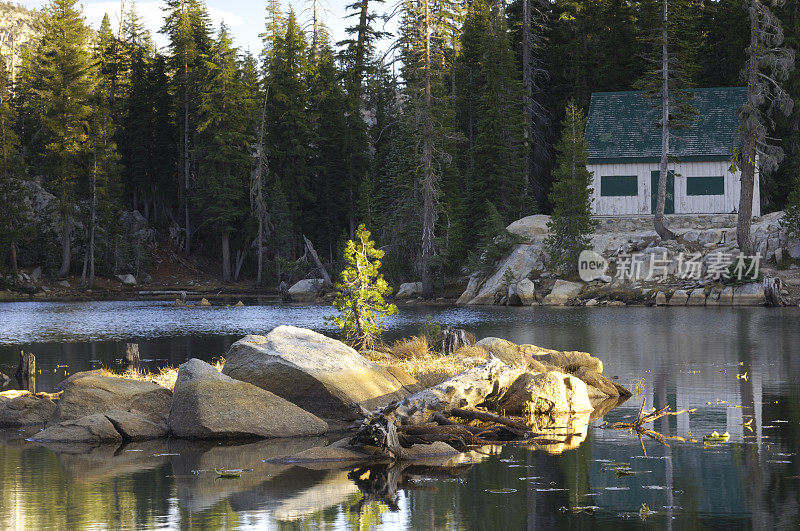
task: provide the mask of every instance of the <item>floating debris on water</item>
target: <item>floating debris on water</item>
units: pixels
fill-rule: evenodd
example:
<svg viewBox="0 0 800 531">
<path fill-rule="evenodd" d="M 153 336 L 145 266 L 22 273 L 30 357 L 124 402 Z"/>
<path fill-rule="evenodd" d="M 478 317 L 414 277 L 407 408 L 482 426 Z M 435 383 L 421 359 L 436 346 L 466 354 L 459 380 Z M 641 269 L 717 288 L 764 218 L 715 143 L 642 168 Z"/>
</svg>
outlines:
<svg viewBox="0 0 800 531">
<path fill-rule="evenodd" d="M 644 520 L 648 517 L 654 514 L 656 514 L 656 511 L 651 510 L 647 504 L 643 502 L 639 511 L 639 515 L 642 520 Z"/>
<path fill-rule="evenodd" d="M 720 435 L 717 431 L 713 431 L 712 433 L 704 437 L 704 441 L 709 442 L 724 442 L 730 439 L 730 435 L 727 431 Z"/>
<path fill-rule="evenodd" d="M 215 469 L 215 473 L 217 474 L 219 478 L 230 479 L 240 478 L 243 470 L 233 470 Z"/>
<path fill-rule="evenodd" d="M 595 510 L 601 509 L 599 508 L 601 507 L 593 505 L 588 506 L 577 506 L 569 508 L 563 506 L 559 508 L 560 511 L 565 512 L 580 513 L 593 514 Z"/>
</svg>

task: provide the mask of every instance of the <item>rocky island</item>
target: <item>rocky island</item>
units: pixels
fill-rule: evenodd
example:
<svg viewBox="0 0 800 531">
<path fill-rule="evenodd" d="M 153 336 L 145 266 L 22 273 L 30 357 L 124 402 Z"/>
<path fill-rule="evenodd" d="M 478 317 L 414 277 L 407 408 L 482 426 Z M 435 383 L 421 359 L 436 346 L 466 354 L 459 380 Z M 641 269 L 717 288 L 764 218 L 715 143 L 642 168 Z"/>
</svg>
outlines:
<svg viewBox="0 0 800 531">
<path fill-rule="evenodd" d="M 0 392 L 0 427 L 43 426 L 27 440 L 42 444 L 91 448 L 107 443 L 116 444 L 154 439 L 223 440 L 306 437 L 326 434 L 342 439 L 332 446 L 309 449 L 296 456 L 282 456 L 278 459 L 368 461 L 441 452 L 465 451 L 481 442 L 523 439 L 534 447 L 543 436 L 542 446 L 573 446 L 585 438 L 587 425 L 631 395 L 625 388 L 603 376 L 603 362 L 588 353 L 557 351 L 491 337 L 463 346 L 447 357 L 451 367 L 466 368 L 427 387 L 392 360 L 391 355 L 376 363 L 343 343 L 310 330 L 281 325 L 265 336 L 248 335 L 231 345 L 223 364 L 213 365 L 194 358 L 179 366 L 173 381 L 121 375 L 102 370 L 75 373 L 60 383 L 58 392 L 33 394 L 23 391 Z M 376 444 L 364 443 L 363 435 L 377 424 L 389 429 L 392 440 Z"/>
</svg>

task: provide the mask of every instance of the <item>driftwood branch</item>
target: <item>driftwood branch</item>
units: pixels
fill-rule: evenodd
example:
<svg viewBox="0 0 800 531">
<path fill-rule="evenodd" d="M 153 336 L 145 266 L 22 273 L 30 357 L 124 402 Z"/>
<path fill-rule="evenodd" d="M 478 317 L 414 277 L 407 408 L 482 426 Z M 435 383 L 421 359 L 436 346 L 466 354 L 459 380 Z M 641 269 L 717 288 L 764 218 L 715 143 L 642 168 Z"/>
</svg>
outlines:
<svg viewBox="0 0 800 531">
<path fill-rule="evenodd" d="M 303 234 L 303 238 L 307 252 L 312 258 L 326 286 L 331 286 L 332 282 L 330 276 L 320 260 L 317 253 L 314 248 L 310 240 Z"/>
<path fill-rule="evenodd" d="M 642 437 L 644 435 L 668 447 L 669 447 L 668 440 L 675 440 L 683 442 L 696 442 L 696 440 L 679 436 L 669 436 L 644 427 L 644 424 L 649 424 L 662 417 L 671 415 L 673 416 L 695 412 L 696 408 L 687 410 L 683 409 L 676 411 L 670 411 L 670 405 L 658 410 L 654 410 L 648 413 L 644 413 L 646 399 L 643 398 L 637 418 L 634 422 L 630 423 L 624 422 L 615 422 L 610 428 L 617 430 L 629 430 L 638 434 L 645 457 L 647 454 Z"/>
</svg>

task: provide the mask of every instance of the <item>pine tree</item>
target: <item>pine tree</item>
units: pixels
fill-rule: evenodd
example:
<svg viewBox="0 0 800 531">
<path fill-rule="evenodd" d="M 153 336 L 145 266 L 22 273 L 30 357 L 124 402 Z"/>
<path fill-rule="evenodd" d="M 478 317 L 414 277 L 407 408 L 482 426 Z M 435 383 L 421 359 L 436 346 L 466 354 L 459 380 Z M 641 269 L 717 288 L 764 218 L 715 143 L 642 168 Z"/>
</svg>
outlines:
<svg viewBox="0 0 800 531">
<path fill-rule="evenodd" d="M 309 113 L 312 118 L 317 148 L 309 160 L 315 188 L 318 192 L 303 225 L 303 232 L 310 237 L 319 251 L 328 254 L 330 261 L 334 260 L 334 252 L 342 227 L 349 227 L 357 207 L 356 198 L 350 195 L 355 191 L 349 185 L 352 167 L 349 163 L 352 155 L 349 142 L 352 132 L 348 130 L 353 121 L 349 119 L 350 110 L 348 99 L 341 82 L 341 74 L 336 65 L 334 54 L 326 35 L 321 30 L 318 38 L 317 58 L 312 70 L 309 88 Z M 359 114 L 355 121 L 364 123 Z M 313 51 L 309 59 L 313 61 Z"/>
<path fill-rule="evenodd" d="M 43 153 L 39 156 L 40 166 L 47 176 L 48 184 L 58 199 L 58 210 L 61 222 L 61 264 L 58 274 L 62 277 L 69 275 L 72 251 L 71 240 L 79 178 L 86 175 L 84 156 L 87 150 L 88 131 L 86 126 L 92 111 L 90 100 L 94 91 L 95 75 L 88 47 L 88 29 L 75 6 L 76 0 L 52 0 L 45 8 L 41 35 L 31 58 L 29 87 L 36 102 L 31 106 L 36 109 L 34 118 L 45 137 Z"/>
<path fill-rule="evenodd" d="M 88 201 L 89 205 L 87 235 L 84 258 L 84 266 L 82 276 L 83 284 L 90 289 L 94 287 L 96 267 L 96 244 L 98 228 L 106 233 L 117 223 L 113 216 L 118 202 L 119 157 L 115 140 L 115 127 L 112 117 L 112 104 L 111 99 L 113 92 L 111 86 L 117 80 L 113 75 L 105 76 L 100 69 L 94 93 L 90 101 L 91 111 L 89 116 L 86 161 L 88 173 Z M 102 63 L 101 55 L 108 49 L 101 45 L 95 49 L 95 63 Z"/>
<path fill-rule="evenodd" d="M 746 60 L 745 50 L 748 45 L 749 30 L 747 17 L 742 15 L 742 0 L 719 0 L 715 2 L 705 2 L 702 6 L 702 13 L 700 25 L 703 29 L 698 52 L 698 60 L 700 67 L 698 75 L 698 85 L 703 87 L 726 86 L 741 86 L 741 69 Z"/>
<path fill-rule="evenodd" d="M 98 41 L 96 45 L 95 61 L 99 71 L 99 75 L 107 81 L 106 85 L 108 102 L 112 107 L 112 114 L 118 117 L 121 113 L 121 103 L 126 97 L 126 89 L 129 82 L 130 58 L 127 49 L 111 27 L 109 17 L 105 13 L 98 32 Z"/>
<path fill-rule="evenodd" d="M 793 203 L 787 203 L 787 199 L 791 197 L 798 199 L 800 170 L 800 68 L 796 67 L 781 85 L 794 101 L 792 112 L 786 116 L 779 114 L 775 117 L 775 132 L 773 136 L 780 139 L 785 158 L 776 172 L 766 175 L 760 180 L 761 188 L 762 210 L 767 212 L 782 209 Z M 781 21 L 785 36 L 785 46 L 794 50 L 796 54 L 800 47 L 800 0 L 788 0 L 781 6 L 777 6 L 775 11 Z"/>
<path fill-rule="evenodd" d="M 763 175 L 775 170 L 784 157 L 783 148 L 768 141 L 768 132 L 772 125 L 771 115 L 778 111 L 788 116 L 793 106 L 793 100 L 780 84 L 785 80 L 794 67 L 796 51 L 783 47 L 784 35 L 780 20 L 775 16 L 770 8 L 760 0 L 748 0 L 746 7 L 750 24 L 750 42 L 747 52 L 748 57 L 744 72 L 747 83 L 747 101 L 740 112 L 740 133 L 743 138 L 743 145 L 740 153 L 734 154 L 733 162 L 741 168 L 741 183 L 737 230 L 737 242 L 743 253 L 750 255 L 754 252 L 750 231 L 752 210 L 755 168 L 757 163 Z M 767 113 L 761 110 L 766 103 L 769 109 Z"/>
<path fill-rule="evenodd" d="M 287 206 L 292 215 L 292 223 L 298 228 L 315 196 L 310 165 L 316 140 L 311 116 L 308 112 L 309 102 L 309 83 L 308 46 L 306 38 L 298 24 L 294 12 L 290 10 L 283 35 L 279 37 L 269 69 L 269 75 L 266 82 L 268 89 L 267 114 L 268 118 L 267 139 L 270 173 L 279 176 Z"/>
<path fill-rule="evenodd" d="M 13 275 L 17 275 L 17 246 L 24 223 L 25 215 L 25 200 L 21 180 L 21 163 L 19 139 L 13 127 L 15 120 L 15 111 L 11 104 L 12 93 L 10 76 L 4 59 L 0 58 L 0 202 L 4 206 L 0 210 L 0 249 L 3 249 L 2 255 L 8 255 L 8 264 L 0 264 L 7 265 Z"/>
<path fill-rule="evenodd" d="M 367 125 L 363 118 L 364 99 L 365 93 L 364 81 L 374 70 L 374 42 L 386 34 L 376 30 L 374 26 L 377 15 L 374 11 L 370 11 L 370 0 L 359 0 L 347 6 L 348 18 L 355 18 L 358 22 L 346 29 L 349 38 L 339 44 L 347 46 L 342 54 L 345 85 L 348 106 L 344 115 L 346 122 L 343 129 L 347 161 L 347 170 L 346 181 L 349 231 L 351 239 L 354 233 L 357 213 L 357 201 L 365 202 L 364 194 L 368 193 L 370 186 L 369 181 L 370 145 Z M 384 0 L 372 0 L 373 4 Z"/>
<path fill-rule="evenodd" d="M 276 47 L 280 38 L 284 35 L 286 23 L 285 18 L 282 13 L 279 0 L 267 0 L 266 14 L 265 19 L 265 32 L 259 35 L 262 38 L 263 46 L 261 54 L 263 73 L 264 77 L 269 75 Z"/>
<path fill-rule="evenodd" d="M 379 272 L 384 251 L 375 248 L 370 233 L 362 223 L 357 230 L 355 239 L 347 241 L 344 251 L 346 266 L 340 276 L 340 280 L 335 284 L 336 296 L 332 304 L 341 314 L 330 319 L 343 333 L 345 337 L 356 349 L 363 350 L 372 349 L 379 334 L 386 326 L 379 321 L 381 317 L 397 313 L 397 306 L 385 302 L 385 297 L 391 294 L 392 290 Z"/>
<path fill-rule="evenodd" d="M 546 62 L 547 34 L 549 24 L 549 2 L 542 0 L 518 0 L 509 5 L 509 25 L 515 32 L 512 46 L 519 49 L 520 66 L 522 73 L 523 99 L 525 115 L 525 193 L 535 202 L 536 210 L 544 208 L 549 180 L 550 149 L 549 138 L 552 117 L 546 106 L 545 94 L 550 75 Z"/>
<path fill-rule="evenodd" d="M 252 104 L 248 105 L 247 94 L 237 66 L 236 51 L 232 46 L 226 27 L 222 24 L 218 36 L 205 61 L 205 79 L 201 81 L 200 92 L 198 135 L 196 149 L 198 162 L 198 182 L 196 202 L 203 214 L 203 228 L 208 227 L 220 238 L 222 271 L 222 281 L 227 282 L 232 280 L 230 245 L 231 234 L 242 226 L 248 211 L 247 194 L 247 183 L 251 168 L 250 147 L 255 140 L 252 125 Z"/>
<path fill-rule="evenodd" d="M 189 256 L 191 250 L 192 232 L 190 198 L 192 186 L 193 160 L 191 155 L 197 126 L 195 118 L 200 96 L 198 86 L 203 76 L 203 57 L 209 52 L 211 45 L 209 18 L 205 6 L 201 0 L 167 0 L 165 10 L 167 14 L 162 30 L 170 39 L 171 63 L 174 87 L 173 92 L 177 101 L 176 116 L 180 116 L 180 149 L 181 187 L 184 221 L 184 253 Z"/>
<path fill-rule="evenodd" d="M 697 68 L 694 36 L 697 30 L 697 17 L 700 9 L 695 0 L 647 0 L 642 7 L 642 21 L 645 32 L 644 41 L 652 48 L 647 58 L 651 65 L 638 85 L 646 90 L 660 114 L 658 122 L 661 132 L 662 142 L 656 211 L 654 215 L 654 228 L 662 240 L 674 239 L 675 235 L 664 225 L 664 215 L 668 169 L 671 156 L 670 140 L 673 135 L 670 131 L 685 125 L 697 114 L 691 103 L 691 95 L 685 89 L 692 85 Z"/>
<path fill-rule="evenodd" d="M 486 213 L 483 208 L 486 200 L 491 201 L 506 221 L 510 222 L 520 217 L 523 210 L 522 200 L 525 193 L 524 170 L 524 112 L 522 87 L 517 75 L 518 70 L 510 43 L 504 14 L 496 4 L 492 9 L 487 6 L 489 26 L 480 65 L 483 84 L 477 104 L 477 132 L 474 143 L 474 169 L 469 178 L 468 190 L 472 217 L 468 226 L 468 233 L 477 234 L 483 218 Z"/>
<path fill-rule="evenodd" d="M 556 167 L 553 172 L 554 182 L 550 200 L 554 206 L 551 219 L 548 223 L 549 233 L 545 241 L 545 245 L 551 266 L 565 273 L 577 271 L 579 253 L 583 250 L 592 248 L 589 237 L 594 231 L 595 223 L 591 217 L 591 173 L 586 168 L 588 161 L 588 146 L 583 134 L 586 123 L 586 118 L 573 99 L 567 106 L 565 119 L 562 123 L 562 137 L 555 147 L 556 155 Z"/>
<path fill-rule="evenodd" d="M 421 211 L 421 241 L 418 264 L 423 286 L 423 298 L 433 297 L 433 264 L 436 253 L 436 222 L 440 212 L 439 197 L 443 178 L 447 172 L 456 170 L 452 164 L 456 141 L 458 137 L 454 129 L 455 119 L 447 76 L 452 71 L 447 59 L 453 57 L 449 32 L 452 26 L 453 4 L 443 0 L 408 0 L 405 4 L 399 44 L 404 65 L 403 76 L 406 81 L 406 94 L 408 101 L 405 117 L 408 121 L 406 130 L 411 133 L 416 162 L 414 171 Z"/>
</svg>

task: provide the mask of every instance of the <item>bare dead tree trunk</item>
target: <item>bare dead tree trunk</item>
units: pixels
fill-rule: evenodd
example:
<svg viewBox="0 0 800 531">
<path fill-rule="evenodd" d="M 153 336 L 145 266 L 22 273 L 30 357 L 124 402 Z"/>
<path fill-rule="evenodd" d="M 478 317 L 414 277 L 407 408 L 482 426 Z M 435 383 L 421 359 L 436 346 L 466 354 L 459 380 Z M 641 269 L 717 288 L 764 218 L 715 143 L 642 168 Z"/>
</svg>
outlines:
<svg viewBox="0 0 800 531">
<path fill-rule="evenodd" d="M 183 99 L 184 115 L 183 148 L 184 178 L 184 203 L 185 225 L 185 246 L 184 253 L 188 258 L 191 248 L 191 230 L 189 200 L 190 178 L 189 120 L 189 83 L 188 60 L 185 48 L 183 51 L 183 74 L 184 88 Z"/>
<path fill-rule="evenodd" d="M 263 260 L 263 242 L 266 235 L 264 232 L 269 230 L 268 221 L 268 214 L 263 190 L 264 184 L 264 168 L 265 164 L 264 149 L 264 133 L 266 117 L 266 109 L 269 87 L 267 87 L 262 108 L 259 136 L 257 166 L 251 187 L 250 194 L 251 206 L 258 221 L 257 252 L 257 273 L 256 286 L 262 286 Z"/>
<path fill-rule="evenodd" d="M 316 62 L 319 58 L 318 54 L 319 38 L 319 17 L 318 8 L 319 0 L 313 0 L 312 11 L 312 23 L 313 27 L 312 40 L 312 56 Z"/>
<path fill-rule="evenodd" d="M 756 133 L 752 129 L 752 123 L 745 122 L 744 141 L 742 150 L 740 199 L 737 228 L 737 243 L 742 252 L 749 255 L 753 253 L 753 246 L 751 234 L 752 205 L 753 201 L 757 143 Z M 758 99 L 758 59 L 757 55 L 758 41 L 758 10 L 753 4 L 748 7 L 750 24 L 750 43 L 748 61 L 746 69 L 747 87 L 747 105 L 751 108 L 755 108 L 759 105 Z"/>
<path fill-rule="evenodd" d="M 229 282 L 231 279 L 230 247 L 230 235 L 226 232 L 221 235 L 222 268 L 222 278 L 223 282 Z"/>
<path fill-rule="evenodd" d="M 242 265 L 246 256 L 246 252 L 242 249 L 238 249 L 236 254 L 235 265 L 233 276 L 233 281 L 238 282 Z"/>
<path fill-rule="evenodd" d="M 431 261 L 434 249 L 435 207 L 435 186 L 433 170 L 432 122 L 431 65 L 431 40 L 429 0 L 423 0 L 424 6 L 424 28 L 425 50 L 423 136 L 422 162 L 423 176 L 422 190 L 423 208 L 422 242 L 421 257 L 421 271 L 423 291 L 423 298 L 430 300 L 433 296 L 433 281 L 431 269 Z"/>
<path fill-rule="evenodd" d="M 16 243 L 13 240 L 10 244 L 10 266 L 12 274 L 15 276 L 18 274 L 17 251 Z"/>
<path fill-rule="evenodd" d="M 91 289 L 93 286 L 95 275 L 95 237 L 96 221 L 97 199 L 96 173 L 97 171 L 96 156 L 91 178 L 91 199 L 90 210 L 89 231 L 87 247 L 88 267 L 88 278 L 87 287 Z"/>
<path fill-rule="evenodd" d="M 667 25 L 668 21 L 668 0 L 663 0 L 662 39 L 662 76 L 661 99 L 662 114 L 661 121 L 662 147 L 659 174 L 656 211 L 654 218 L 654 227 L 661 240 L 675 239 L 675 235 L 664 225 L 664 215 L 666 199 L 666 188 L 668 176 L 668 158 L 670 142 L 669 129 L 670 102 L 669 79 L 669 58 Z"/>
<path fill-rule="evenodd" d="M 330 286 L 332 283 L 330 276 L 327 271 L 324 267 L 319 258 L 317 253 L 314 248 L 310 240 L 304 235 L 303 236 L 304 243 L 307 250 L 308 254 L 310 254 L 320 274 L 326 285 Z"/>
<path fill-rule="evenodd" d="M 531 189 L 532 158 L 531 141 L 533 136 L 532 131 L 533 120 L 532 109 L 533 76 L 531 58 L 531 25 L 530 4 L 531 0 L 522 0 L 522 6 L 523 10 L 522 17 L 522 68 L 523 86 L 524 94 L 523 98 L 525 118 L 524 136 L 525 156 L 525 192 L 529 193 Z"/>
<path fill-rule="evenodd" d="M 70 270 L 71 256 L 71 244 L 70 240 L 71 234 L 71 220 L 68 213 L 62 213 L 62 223 L 61 244 L 62 250 L 61 265 L 58 274 L 59 278 L 63 278 L 67 276 Z"/>
</svg>

